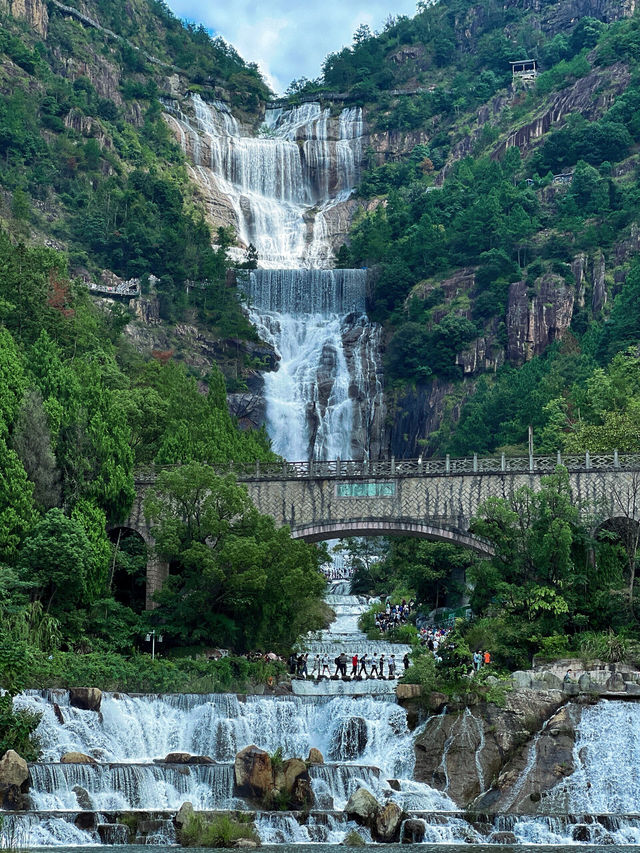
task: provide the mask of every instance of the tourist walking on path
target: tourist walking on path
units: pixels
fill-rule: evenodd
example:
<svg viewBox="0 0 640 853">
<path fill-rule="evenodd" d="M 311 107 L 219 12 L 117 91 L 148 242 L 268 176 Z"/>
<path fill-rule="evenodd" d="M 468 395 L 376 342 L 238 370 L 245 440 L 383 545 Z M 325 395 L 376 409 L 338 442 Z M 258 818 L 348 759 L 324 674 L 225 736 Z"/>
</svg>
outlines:
<svg viewBox="0 0 640 853">
<path fill-rule="evenodd" d="M 405 672 L 408 670 L 410 661 L 409 660 L 409 656 L 406 652 L 403 658 L 403 663 Z"/>
<path fill-rule="evenodd" d="M 358 655 L 357 653 L 352 656 L 352 667 L 351 674 L 352 678 L 357 676 L 358 664 Z"/>
<path fill-rule="evenodd" d="M 384 678 L 384 670 L 385 658 L 384 654 L 381 654 L 379 660 L 379 678 Z"/>
<path fill-rule="evenodd" d="M 478 650 L 473 653 L 473 667 L 475 672 L 478 672 L 480 670 L 482 663 L 482 653 Z"/>
<path fill-rule="evenodd" d="M 326 653 L 322 655 L 322 670 L 321 675 L 324 676 L 326 670 L 327 677 L 331 676 L 330 675 L 328 657 Z"/>
<path fill-rule="evenodd" d="M 373 657 L 372 660 L 371 666 L 370 673 L 369 677 L 372 678 L 374 677 L 374 670 L 375 672 L 376 678 L 379 677 L 378 668 L 377 662 L 375 657 Z"/>
<path fill-rule="evenodd" d="M 319 654 L 317 654 L 313 662 L 312 673 L 312 677 L 314 674 L 316 678 L 319 678 L 320 676 L 321 663 Z"/>
<path fill-rule="evenodd" d="M 367 657 L 366 653 L 360 657 L 360 665 L 359 674 L 361 678 L 364 672 L 364 677 L 368 677 L 367 666 L 368 660 L 367 662 Z"/>
<path fill-rule="evenodd" d="M 483 656 L 483 665 L 489 665 L 491 662 L 491 653 L 488 651 L 484 651 Z"/>
<path fill-rule="evenodd" d="M 396 662 L 394 653 L 392 654 L 389 661 L 389 679 L 394 679 L 395 677 Z"/>
</svg>

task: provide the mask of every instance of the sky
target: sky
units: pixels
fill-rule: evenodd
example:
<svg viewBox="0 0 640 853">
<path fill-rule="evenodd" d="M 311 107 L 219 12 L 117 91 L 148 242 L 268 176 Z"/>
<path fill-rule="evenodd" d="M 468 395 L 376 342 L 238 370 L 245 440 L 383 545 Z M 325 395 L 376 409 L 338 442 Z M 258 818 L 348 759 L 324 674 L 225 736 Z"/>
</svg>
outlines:
<svg viewBox="0 0 640 853">
<path fill-rule="evenodd" d="M 326 55 L 352 43 L 353 34 L 360 24 L 366 23 L 374 30 L 381 29 L 389 15 L 414 15 L 416 10 L 416 0 L 298 0 L 185 0 L 167 0 L 167 4 L 177 16 L 202 24 L 214 35 L 219 35 L 232 44 L 246 61 L 257 63 L 267 82 L 278 93 L 282 93 L 294 78 L 306 77 L 312 79 L 320 75 L 322 62 Z"/>
</svg>

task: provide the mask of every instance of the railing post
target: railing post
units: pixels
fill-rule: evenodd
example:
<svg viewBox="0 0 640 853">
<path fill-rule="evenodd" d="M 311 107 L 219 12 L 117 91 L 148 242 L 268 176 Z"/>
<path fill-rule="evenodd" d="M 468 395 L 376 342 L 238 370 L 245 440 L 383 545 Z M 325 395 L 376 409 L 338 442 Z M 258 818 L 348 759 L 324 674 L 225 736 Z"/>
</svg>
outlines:
<svg viewBox="0 0 640 853">
<path fill-rule="evenodd" d="M 588 451 L 586 451 L 585 456 L 585 466 L 586 470 L 590 470 L 591 468 L 591 464 L 590 455 Z"/>
<path fill-rule="evenodd" d="M 313 458 L 310 458 L 308 464 L 309 476 L 312 477 L 314 476 L 314 462 Z"/>
<path fill-rule="evenodd" d="M 534 470 L 534 459 L 532 454 L 530 452 L 529 457 L 529 471 L 531 474 Z"/>
<path fill-rule="evenodd" d="M 620 467 L 618 450 L 614 450 L 614 468 L 616 469 Z"/>
<path fill-rule="evenodd" d="M 287 470 L 287 465 L 286 460 L 283 459 L 282 466 L 282 473 L 285 474 L 286 474 Z"/>
<path fill-rule="evenodd" d="M 391 457 L 390 470 L 391 476 L 395 476 L 395 457 L 393 454 Z"/>
<path fill-rule="evenodd" d="M 446 453 L 445 462 L 445 472 L 447 475 L 450 474 L 451 467 L 450 466 L 450 455 Z"/>
<path fill-rule="evenodd" d="M 562 465 L 562 454 L 560 450 L 558 450 L 557 453 L 557 465 Z"/>
<path fill-rule="evenodd" d="M 506 471 L 506 459 L 504 451 L 501 455 L 501 471 Z"/>
<path fill-rule="evenodd" d="M 260 479 L 260 462 L 258 459 L 256 462 L 256 479 Z"/>
<path fill-rule="evenodd" d="M 473 471 L 476 472 L 478 471 L 478 458 L 477 453 L 473 453 Z"/>
<path fill-rule="evenodd" d="M 341 461 L 339 457 L 336 460 L 336 475 L 340 477 L 341 469 Z"/>
</svg>

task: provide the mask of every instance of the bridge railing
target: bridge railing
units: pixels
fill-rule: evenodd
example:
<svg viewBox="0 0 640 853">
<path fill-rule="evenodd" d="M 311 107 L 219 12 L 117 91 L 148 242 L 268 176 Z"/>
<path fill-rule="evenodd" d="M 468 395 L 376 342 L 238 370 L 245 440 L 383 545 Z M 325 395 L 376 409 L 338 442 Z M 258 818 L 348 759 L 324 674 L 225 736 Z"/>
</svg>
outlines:
<svg viewBox="0 0 640 853">
<path fill-rule="evenodd" d="M 232 470 L 241 479 L 260 480 L 289 479 L 378 478 L 383 479 L 403 477 L 457 475 L 521 473 L 545 474 L 552 473 L 558 465 L 562 465 L 572 472 L 630 470 L 640 470 L 640 454 L 613 454 L 561 454 L 540 456 L 512 457 L 502 456 L 453 458 L 397 460 L 393 457 L 386 460 L 364 461 L 345 460 L 281 462 L 233 464 Z"/>
<path fill-rule="evenodd" d="M 248 481 L 264 480 L 331 479 L 386 479 L 408 477 L 450 476 L 473 475 L 535 474 L 539 475 L 552 473 L 558 465 L 562 465 L 572 472 L 640 471 L 640 453 L 630 454 L 619 454 L 615 452 L 608 454 L 581 454 L 514 457 L 500 456 L 453 458 L 449 457 L 434 459 L 394 459 L 367 461 L 344 460 L 316 461 L 289 461 L 246 463 L 229 462 L 223 463 L 211 463 L 211 467 L 219 474 L 233 473 L 239 480 Z M 152 483 L 162 470 L 179 466 L 156 466 L 136 473 L 136 480 L 140 483 Z"/>
</svg>

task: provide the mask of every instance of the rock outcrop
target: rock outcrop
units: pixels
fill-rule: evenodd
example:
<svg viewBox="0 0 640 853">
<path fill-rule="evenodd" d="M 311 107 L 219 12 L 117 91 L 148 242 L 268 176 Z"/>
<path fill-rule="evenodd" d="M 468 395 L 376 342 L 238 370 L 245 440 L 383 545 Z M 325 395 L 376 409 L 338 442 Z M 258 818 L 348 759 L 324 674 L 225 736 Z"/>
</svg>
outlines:
<svg viewBox="0 0 640 853">
<path fill-rule="evenodd" d="M 0 0 L 0 11 L 11 14 L 14 18 L 25 20 L 43 39 L 47 38 L 49 18 L 46 2 L 43 0 Z"/>
<path fill-rule="evenodd" d="M 86 754 L 76 751 L 70 751 L 62 755 L 60 759 L 60 763 L 65 764 L 83 764 L 96 765 L 97 761 L 92 757 Z"/>
<path fill-rule="evenodd" d="M 279 765 L 274 763 L 267 752 L 252 745 L 240 751 L 236 756 L 234 765 L 235 791 L 237 795 L 257 801 L 264 807 L 269 808 L 276 802 L 281 808 L 284 802 L 289 809 L 306 809 L 313 805 L 314 797 L 311 787 L 311 782 L 306 763 L 298 758 L 290 758 Z"/>
<path fill-rule="evenodd" d="M 396 802 L 389 802 L 383 807 L 366 788 L 359 788 L 352 794 L 347 803 L 344 810 L 348 818 L 370 829 L 374 840 L 381 843 L 393 843 L 399 841 L 402 822 L 406 816 L 401 807 Z"/>
<path fill-rule="evenodd" d="M 26 796 L 30 783 L 30 775 L 27 763 L 15 750 L 9 749 L 5 753 L 0 761 L 0 801 L 3 809 L 19 809 L 26 807 Z"/>
<path fill-rule="evenodd" d="M 491 781 L 499 776 L 509 761 L 516 753 L 566 701 L 566 697 L 561 690 L 536 691 L 525 689 L 508 692 L 504 709 L 482 702 L 458 712 L 432 717 L 415 744 L 416 753 L 415 778 L 447 793 L 459 806 L 466 807 L 490 786 Z"/>
<path fill-rule="evenodd" d="M 520 364 L 544 352 L 548 345 L 563 338 L 571 323 L 575 295 L 573 287 L 569 286 L 562 277 L 554 274 L 548 274 L 541 277 L 536 283 L 535 293 L 531 294 L 525 281 L 516 282 L 510 285 L 506 320 L 508 341 L 507 348 L 507 357 L 513 364 Z"/>
<path fill-rule="evenodd" d="M 69 690 L 69 702 L 71 706 L 78 708 L 97 712 L 100 710 L 102 695 L 101 691 L 97 688 L 87 687 L 81 687 L 77 688 L 73 688 Z"/>
</svg>

